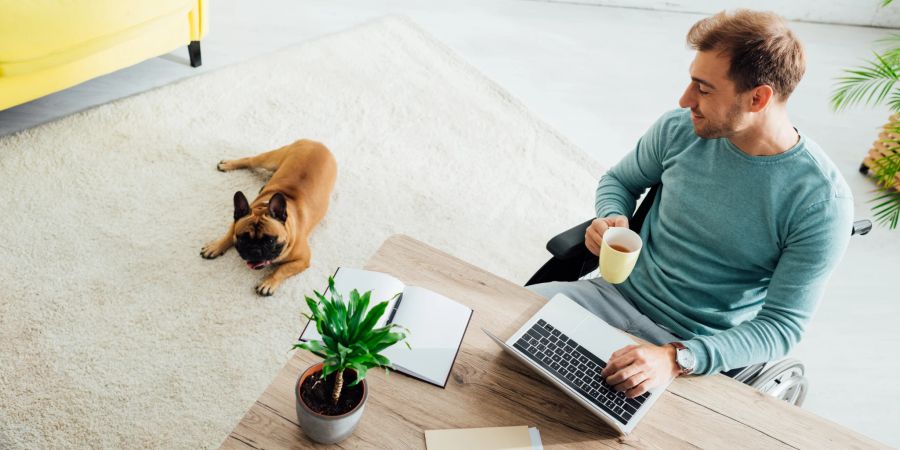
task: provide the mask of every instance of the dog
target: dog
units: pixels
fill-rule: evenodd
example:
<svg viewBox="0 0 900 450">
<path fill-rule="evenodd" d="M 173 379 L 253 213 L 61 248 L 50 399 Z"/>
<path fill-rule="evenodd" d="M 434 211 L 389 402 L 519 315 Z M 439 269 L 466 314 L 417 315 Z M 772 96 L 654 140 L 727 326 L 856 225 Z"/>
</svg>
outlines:
<svg viewBox="0 0 900 450">
<path fill-rule="evenodd" d="M 329 149 L 319 142 L 308 140 L 299 140 L 289 145 L 251 157 L 220 161 L 216 168 L 223 172 L 241 169 L 261 168 L 274 172 L 251 204 L 240 190 L 234 194 L 234 220 L 224 236 L 202 248 L 200 254 L 204 259 L 213 259 L 223 254 L 233 246 L 249 268 L 257 270 L 273 265 L 278 266 L 256 286 L 257 295 L 271 296 L 286 279 L 309 268 L 311 257 L 309 239 L 311 232 L 326 214 L 337 175 L 337 163 Z"/>
</svg>

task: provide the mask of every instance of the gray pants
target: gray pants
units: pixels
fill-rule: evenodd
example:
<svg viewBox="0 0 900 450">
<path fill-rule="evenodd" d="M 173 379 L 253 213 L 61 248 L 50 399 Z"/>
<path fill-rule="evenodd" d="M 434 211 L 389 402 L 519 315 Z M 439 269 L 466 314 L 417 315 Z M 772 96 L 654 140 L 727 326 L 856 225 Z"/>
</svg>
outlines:
<svg viewBox="0 0 900 450">
<path fill-rule="evenodd" d="M 530 290 L 549 299 L 558 293 L 562 293 L 586 309 L 612 326 L 657 345 L 663 345 L 680 339 L 658 325 L 638 310 L 631 301 L 626 298 L 612 285 L 600 278 L 569 282 L 552 282 L 533 285 L 526 287 Z"/>
</svg>

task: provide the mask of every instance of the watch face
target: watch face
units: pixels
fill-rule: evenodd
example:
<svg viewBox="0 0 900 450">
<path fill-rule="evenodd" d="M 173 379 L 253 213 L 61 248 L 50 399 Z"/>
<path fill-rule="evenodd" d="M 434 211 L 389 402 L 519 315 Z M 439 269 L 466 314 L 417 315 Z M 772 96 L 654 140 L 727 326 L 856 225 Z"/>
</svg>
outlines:
<svg viewBox="0 0 900 450">
<path fill-rule="evenodd" d="M 680 366 L 684 369 L 689 370 L 693 370 L 695 363 L 694 355 L 690 349 L 684 348 L 677 351 L 677 361 Z"/>
</svg>

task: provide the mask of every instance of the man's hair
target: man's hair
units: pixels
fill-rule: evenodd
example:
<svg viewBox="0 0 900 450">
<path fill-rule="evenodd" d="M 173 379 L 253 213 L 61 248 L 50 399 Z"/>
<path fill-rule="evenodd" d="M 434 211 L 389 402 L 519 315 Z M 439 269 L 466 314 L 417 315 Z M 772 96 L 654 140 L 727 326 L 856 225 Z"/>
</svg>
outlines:
<svg viewBox="0 0 900 450">
<path fill-rule="evenodd" d="M 787 99 L 801 79 L 805 71 L 805 57 L 802 45 L 780 16 L 769 12 L 760 12 L 741 9 L 729 14 L 724 11 L 696 22 L 687 34 L 687 43 L 692 49 L 700 51 L 715 51 L 727 55 L 730 59 L 729 78 L 735 83 L 737 92 L 742 93 L 764 84 L 770 85 L 782 101 Z"/>
</svg>

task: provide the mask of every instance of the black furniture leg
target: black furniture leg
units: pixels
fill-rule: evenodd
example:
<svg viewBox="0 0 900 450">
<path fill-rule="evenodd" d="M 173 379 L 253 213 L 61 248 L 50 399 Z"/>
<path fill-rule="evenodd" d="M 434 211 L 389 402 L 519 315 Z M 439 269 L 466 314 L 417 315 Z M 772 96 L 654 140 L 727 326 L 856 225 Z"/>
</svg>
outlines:
<svg viewBox="0 0 900 450">
<path fill-rule="evenodd" d="M 199 67 L 202 63 L 201 56 L 200 41 L 191 41 L 188 47 L 189 54 L 190 60 L 190 65 L 193 67 Z"/>
</svg>

